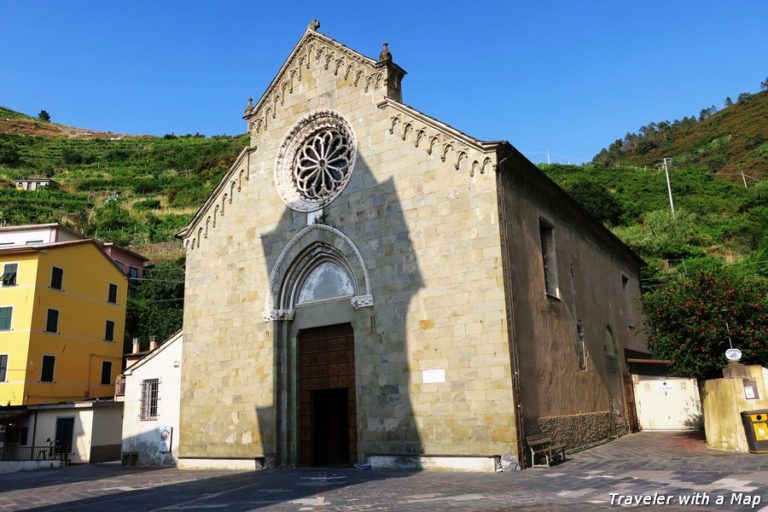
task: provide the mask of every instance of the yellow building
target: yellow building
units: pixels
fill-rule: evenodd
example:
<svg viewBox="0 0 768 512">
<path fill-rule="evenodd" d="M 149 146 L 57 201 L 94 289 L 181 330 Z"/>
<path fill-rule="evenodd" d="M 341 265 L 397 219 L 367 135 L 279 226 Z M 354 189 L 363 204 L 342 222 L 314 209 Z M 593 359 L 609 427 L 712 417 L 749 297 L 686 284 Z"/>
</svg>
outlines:
<svg viewBox="0 0 768 512">
<path fill-rule="evenodd" d="M 114 381 L 120 370 L 125 324 L 128 280 L 120 269 L 93 240 L 84 239 L 0 248 L 0 268 L 2 272 L 0 283 L 0 405 L 13 405 L 53 403 L 99 397 L 111 397 L 114 392 Z"/>
</svg>

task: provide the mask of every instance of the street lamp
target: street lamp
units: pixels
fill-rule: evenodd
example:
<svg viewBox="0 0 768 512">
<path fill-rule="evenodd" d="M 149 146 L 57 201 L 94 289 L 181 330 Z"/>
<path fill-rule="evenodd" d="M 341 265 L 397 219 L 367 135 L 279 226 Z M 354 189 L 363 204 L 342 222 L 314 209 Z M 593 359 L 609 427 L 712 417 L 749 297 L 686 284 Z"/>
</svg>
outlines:
<svg viewBox="0 0 768 512">
<path fill-rule="evenodd" d="M 729 325 L 727 319 L 728 318 L 724 318 L 727 334 L 728 339 L 730 348 L 725 351 L 725 356 L 728 361 L 735 363 L 739 361 L 742 357 L 742 352 L 738 348 L 734 348 L 732 342 Z M 720 311 L 726 313 L 730 310 L 727 308 L 722 308 Z"/>
</svg>

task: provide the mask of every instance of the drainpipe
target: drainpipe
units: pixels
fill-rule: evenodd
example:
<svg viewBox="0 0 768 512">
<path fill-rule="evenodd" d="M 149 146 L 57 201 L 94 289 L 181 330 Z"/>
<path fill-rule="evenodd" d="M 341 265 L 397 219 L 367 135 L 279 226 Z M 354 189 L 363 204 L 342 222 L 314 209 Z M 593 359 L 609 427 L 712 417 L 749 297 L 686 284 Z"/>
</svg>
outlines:
<svg viewBox="0 0 768 512">
<path fill-rule="evenodd" d="M 525 437 L 524 431 L 523 410 L 520 387 L 520 371 L 515 330 L 514 311 L 514 299 L 511 288 L 511 279 L 508 232 L 508 225 L 506 212 L 502 171 L 502 165 L 511 154 L 500 159 L 501 154 L 497 150 L 497 203 L 500 219 L 499 223 L 502 259 L 503 280 L 505 284 L 505 296 L 507 319 L 507 328 L 510 352 L 513 395 L 513 399 L 516 410 L 514 411 L 517 434 L 517 454 L 519 462 L 521 468 L 526 468 L 525 452 L 523 444 Z"/>
<path fill-rule="evenodd" d="M 35 413 L 33 425 L 32 450 L 33 449 L 34 451 L 34 447 L 36 446 L 36 431 L 38 415 L 38 410 L 35 410 Z M 32 453 L 34 459 L 34 452 L 33 454 Z"/>
</svg>

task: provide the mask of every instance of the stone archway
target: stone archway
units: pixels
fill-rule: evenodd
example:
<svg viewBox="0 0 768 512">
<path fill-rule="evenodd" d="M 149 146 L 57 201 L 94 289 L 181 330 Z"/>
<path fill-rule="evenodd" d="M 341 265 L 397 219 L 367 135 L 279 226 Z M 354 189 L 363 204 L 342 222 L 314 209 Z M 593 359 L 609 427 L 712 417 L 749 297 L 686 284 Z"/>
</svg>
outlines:
<svg viewBox="0 0 768 512">
<path fill-rule="evenodd" d="M 354 294 L 351 298 L 351 305 L 356 309 L 373 306 L 373 299 L 368 271 L 360 251 L 346 235 L 333 227 L 322 224 L 313 224 L 303 229 L 293 237 L 283 249 L 271 271 L 266 293 L 264 315 L 265 320 L 289 320 L 293 316 L 296 296 L 293 292 L 298 285 L 302 272 L 306 272 L 318 258 L 334 261 L 348 271 L 354 283 Z"/>
<path fill-rule="evenodd" d="M 355 346 L 369 336 L 363 326 L 370 325 L 373 301 L 367 269 L 358 250 L 347 236 L 332 227 L 316 224 L 303 229 L 291 239 L 279 256 L 270 274 L 270 284 L 265 304 L 265 319 L 273 320 L 277 371 L 277 390 L 278 464 L 324 465 L 349 464 L 357 461 L 360 423 L 356 415 L 358 395 L 356 385 Z M 337 333 L 328 338 L 328 329 Z"/>
</svg>

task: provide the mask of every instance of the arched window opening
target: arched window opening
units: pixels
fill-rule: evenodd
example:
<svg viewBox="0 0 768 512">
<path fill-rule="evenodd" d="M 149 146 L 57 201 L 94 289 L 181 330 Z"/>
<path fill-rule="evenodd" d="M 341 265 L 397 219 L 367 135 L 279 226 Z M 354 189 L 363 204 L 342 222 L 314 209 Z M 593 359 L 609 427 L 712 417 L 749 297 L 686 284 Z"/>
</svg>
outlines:
<svg viewBox="0 0 768 512">
<path fill-rule="evenodd" d="M 346 270 L 334 262 L 330 261 L 323 261 L 309 272 L 300 284 L 298 296 L 296 302 L 297 305 L 326 300 L 344 297 L 350 297 L 354 295 L 355 290 L 352 278 Z"/>
</svg>

